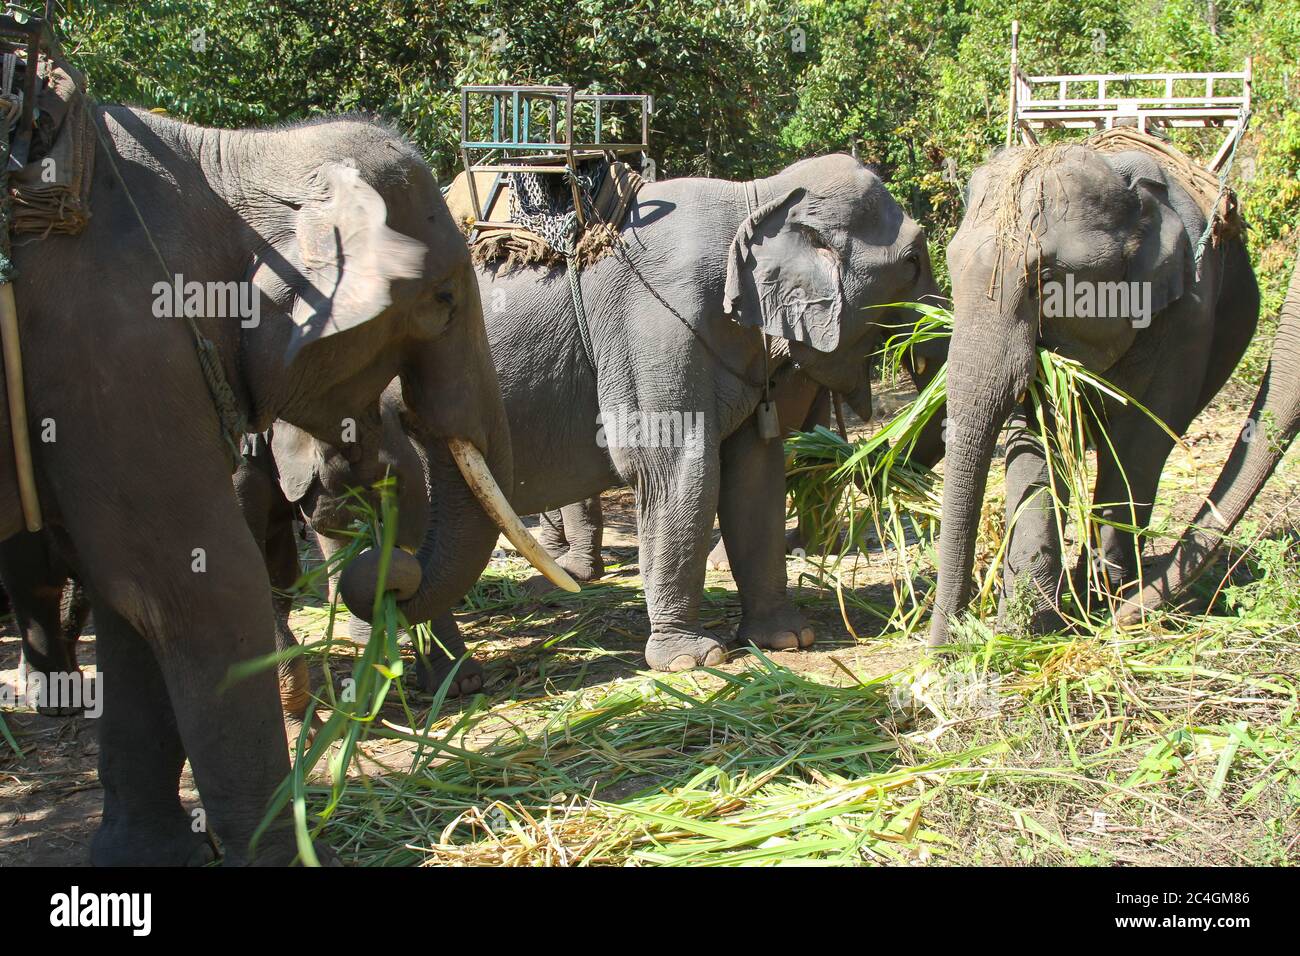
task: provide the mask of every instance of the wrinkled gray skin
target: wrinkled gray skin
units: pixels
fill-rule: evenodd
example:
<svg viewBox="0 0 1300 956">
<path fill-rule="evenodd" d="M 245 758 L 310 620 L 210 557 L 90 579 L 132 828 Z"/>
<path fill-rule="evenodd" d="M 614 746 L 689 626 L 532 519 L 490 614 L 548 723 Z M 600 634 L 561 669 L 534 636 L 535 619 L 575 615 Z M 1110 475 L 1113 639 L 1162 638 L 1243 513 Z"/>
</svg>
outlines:
<svg viewBox="0 0 1300 956">
<path fill-rule="evenodd" d="M 930 644 L 948 644 L 950 620 L 967 607 L 979 512 L 995 442 L 1007 422 L 1007 523 L 1025 505 L 1012 530 L 1006 559 L 1004 602 L 1022 580 L 1033 607 L 1032 628 L 1053 627 L 1065 584 L 1042 448 L 1033 438 L 1021 397 L 1033 376 L 1036 344 L 1057 350 L 1124 389 L 1180 435 L 1228 378 L 1257 327 L 1259 295 L 1244 243 L 1234 239 L 1206 252 L 1198 279 L 1193 253 L 1206 221 L 1193 199 L 1147 155 L 1134 152 L 1105 155 L 1074 145 L 1046 173 L 1031 171 L 1018 193 L 1022 226 L 1014 232 L 1022 248 L 1002 255 L 1000 277 L 994 199 L 1021 149 L 1006 150 L 972 176 L 967 216 L 947 249 L 953 283 L 954 327 L 947 373 L 949 412 L 937 594 Z M 1093 501 L 1102 519 L 1147 526 L 1162 469 L 1174 441 L 1138 409 L 1107 401 L 1103 411 L 1115 453 L 1101 448 Z M 1153 317 L 1148 328 L 1138 328 L 1127 318 L 1041 318 L 1037 282 L 1042 281 L 1134 281 L 1151 282 Z M 1136 577 L 1137 560 L 1133 535 L 1108 525 L 1102 532 L 1105 584 L 1112 591 Z M 1085 567 L 1074 570 L 1077 586 L 1087 595 Z"/>
<path fill-rule="evenodd" d="M 786 595 L 783 553 L 785 489 L 782 442 L 761 440 L 753 421 L 765 365 L 758 327 L 771 335 L 774 370 L 794 362 L 810 380 L 847 395 L 852 405 L 869 413 L 868 354 L 876 347 L 880 324 L 899 318 L 867 306 L 914 300 L 935 293 L 923 235 L 892 199 L 878 178 L 851 157 L 836 155 L 803 161 L 770 178 L 744 184 L 696 178 L 644 184 L 621 232 L 637 271 L 698 336 L 650 294 L 622 255 L 609 255 L 583 271 L 581 284 L 597 371 L 594 375 L 583 352 L 567 282 L 561 269 L 480 270 L 480 289 L 489 339 L 511 421 L 516 479 L 512 502 L 520 514 L 547 511 L 626 482 L 636 491 L 641 571 L 645 582 L 651 630 L 645 658 L 655 669 L 674 670 L 721 661 L 724 640 L 699 625 L 699 609 L 714 514 L 728 542 L 743 609 L 738 638 L 770 649 L 809 645 L 813 632 Z M 597 415 L 609 430 L 619 415 L 634 412 L 701 413 L 703 440 L 682 448 L 600 447 Z"/>
<path fill-rule="evenodd" d="M 539 515 L 540 525 L 538 540 L 577 581 L 593 581 L 604 575 L 604 566 L 601 551 L 603 536 L 603 516 L 599 497 L 593 497 Z M 829 426 L 831 399 L 828 391 L 798 372 L 788 368 L 781 370 L 781 376 L 773 395 L 786 436 L 796 430 L 808 431 L 818 425 Z M 717 570 L 728 570 L 730 566 L 724 540 L 720 538 L 707 558 L 707 567 Z M 797 531 L 786 534 L 787 550 L 801 546 Z M 539 588 L 550 584 L 539 576 L 534 580 Z"/>
<path fill-rule="evenodd" d="M 595 581 L 605 573 L 601 550 L 603 535 L 603 517 L 599 497 L 593 497 L 540 515 L 539 541 L 576 580 Z M 812 431 L 816 426 L 829 427 L 832 402 L 830 392 L 793 368 L 783 369 L 773 393 L 787 437 L 795 431 Z M 931 424 L 918 439 L 912 453 L 913 460 L 933 466 L 942 456 L 942 412 L 931 419 Z M 912 356 L 907 357 L 908 367 L 918 391 L 926 385 L 946 359 L 947 349 L 936 340 L 919 372 L 911 366 Z M 725 539 L 720 537 L 707 559 L 707 566 L 714 570 L 731 570 Z M 786 553 L 806 546 L 808 539 L 801 527 L 786 532 Z M 554 587 L 539 576 L 534 579 L 539 587 Z M 899 330 L 882 330 L 885 336 Z"/>
<path fill-rule="evenodd" d="M 1231 533 L 1264 486 L 1300 430 L 1300 264 L 1298 260 L 1282 309 L 1269 363 L 1251 411 L 1235 445 L 1205 504 L 1181 537 L 1175 548 L 1144 575 L 1144 590 L 1116 613 L 1120 624 L 1139 620 L 1143 612 L 1177 600 L 1184 590 L 1205 570 L 1225 537 Z"/>
<path fill-rule="evenodd" d="M 177 795 L 181 766 L 189 758 L 213 833 L 220 837 L 228 864 L 251 860 L 250 839 L 289 763 L 273 675 L 268 670 L 223 687 L 230 666 L 274 650 L 273 607 L 263 560 L 238 508 L 218 417 L 184 321 L 154 317 L 155 285 L 178 273 L 188 282 L 254 282 L 260 294 L 260 323 L 245 329 L 237 318 L 195 318 L 214 345 L 252 431 L 283 417 L 323 441 L 338 441 L 343 418 L 357 418 L 367 439 L 346 448 L 359 477 L 376 477 L 377 397 L 394 376 L 401 376 L 413 431 L 429 449 L 436 499 L 447 504 L 420 553 L 426 571 L 419 596 L 425 605 L 450 606 L 485 565 L 497 533 L 456 474 L 443 440 L 457 435 L 479 446 L 499 479 L 509 487 L 511 452 L 468 256 L 431 175 L 411 146 L 365 119 L 343 119 L 268 131 L 210 131 L 128 108 L 107 107 L 99 112 L 109 148 L 96 151 L 92 220 L 79 237 L 52 236 L 14 250 L 30 420 L 57 422 L 57 442 L 33 442 L 38 490 L 51 535 L 90 593 L 97 630 L 97 666 L 104 682 L 99 774 L 106 793 L 103 821 L 92 843 L 92 861 L 103 864 L 178 864 L 211 856 L 208 837 L 194 833 Z M 8 433 L 0 441 L 0 537 L 21 527 Z M 257 862 L 287 862 L 296 854 L 285 816 L 260 838 Z M 167 263 L 160 266 L 113 170 L 113 159 Z"/>
</svg>

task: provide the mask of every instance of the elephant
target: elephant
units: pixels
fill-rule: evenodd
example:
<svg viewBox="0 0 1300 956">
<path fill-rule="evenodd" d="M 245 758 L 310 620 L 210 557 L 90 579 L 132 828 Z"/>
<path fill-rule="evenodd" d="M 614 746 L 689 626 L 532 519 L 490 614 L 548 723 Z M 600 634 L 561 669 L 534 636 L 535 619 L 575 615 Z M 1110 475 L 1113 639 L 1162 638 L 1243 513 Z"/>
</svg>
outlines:
<svg viewBox="0 0 1300 956">
<path fill-rule="evenodd" d="M 1139 408 L 1106 397 L 1099 413 L 1110 443 L 1100 442 L 1093 506 L 1101 522 L 1098 574 L 1081 559 L 1070 580 L 1065 576 L 1045 453 L 1032 428 L 1026 392 L 1034 376 L 1039 346 L 1060 353 L 1123 390 L 1180 436 L 1226 381 L 1255 333 L 1260 297 L 1244 241 L 1231 231 L 1203 244 L 1208 215 L 1187 187 L 1144 150 L 1106 153 L 1079 143 L 1005 149 L 976 171 L 970 182 L 967 211 L 946 252 L 953 283 L 954 318 L 947 372 L 949 414 L 940 538 L 940 569 L 929 639 L 932 646 L 949 645 L 951 622 L 969 604 L 976 533 L 987 476 L 999 431 L 1006 421 L 1006 509 L 1009 534 L 1003 580 L 1003 614 L 1018 585 L 1031 603 L 1030 630 L 1045 630 L 1059 625 L 1062 595 L 1072 586 L 1089 608 L 1107 602 L 1138 575 L 1140 543 L 1129 528 L 1146 528 L 1172 437 Z M 1081 305 L 1090 293 L 1095 305 Z"/>
<path fill-rule="evenodd" d="M 35 484 L 48 533 L 86 588 L 96 622 L 98 679 L 103 682 L 99 772 L 105 794 L 103 819 L 90 848 L 95 864 L 177 864 L 211 859 L 214 843 L 194 828 L 177 795 L 182 764 L 188 760 L 227 864 L 289 862 L 298 855 L 287 812 L 251 842 L 290 763 L 272 675 L 267 669 L 227 684 L 232 665 L 272 653 L 275 633 L 271 588 L 256 542 L 242 519 L 231 480 L 235 435 L 286 420 L 319 439 L 336 442 L 363 484 L 379 476 L 377 397 L 399 377 L 411 429 L 427 453 L 435 501 L 425 542 L 393 578 L 399 598 L 441 608 L 460 598 L 487 562 L 500 524 L 519 523 L 487 499 L 485 474 L 512 488 L 513 455 L 469 256 L 430 172 L 416 150 L 397 134 L 365 116 L 336 117 L 288 127 L 250 130 L 210 130 L 125 106 L 94 106 L 93 215 L 80 235 L 55 234 L 14 248 L 29 422 L 45 439 L 33 443 Z M 24 528 L 7 407 L 0 418 L 0 539 Z M 248 291 L 252 311 L 230 308 L 229 290 Z M 341 438 L 352 421 L 360 424 L 357 442 Z"/>
<path fill-rule="evenodd" d="M 510 500 L 519 513 L 541 513 L 626 483 L 636 493 L 640 560 L 651 624 L 644 658 L 653 669 L 671 671 L 719 663 L 725 642 L 699 625 L 699 611 L 714 515 L 719 517 L 743 605 L 737 640 L 768 649 L 808 647 L 814 632 L 786 594 L 784 550 L 784 454 L 779 427 L 760 432 L 760 405 L 782 378 L 795 373 L 842 394 L 863 417 L 870 417 L 868 357 L 876 348 L 882 328 L 910 312 L 878 308 L 937 294 L 923 232 L 892 199 L 879 177 L 849 155 L 831 155 L 801 161 L 772 176 L 744 183 L 689 177 L 644 184 L 637 193 L 613 252 L 583 270 L 576 290 L 561 267 L 484 265 L 477 270 L 492 356 L 502 387 L 515 449 L 515 484 Z M 445 616 L 434 627 L 443 642 L 452 639 L 455 623 Z M 581 295 L 584 322 L 575 311 L 573 295 Z"/>
<path fill-rule="evenodd" d="M 310 528 L 326 561 L 346 544 L 353 514 L 346 508 L 357 481 L 349 462 L 331 445 L 321 442 L 287 422 L 277 420 L 264 435 L 253 435 L 235 475 L 236 495 L 245 518 L 263 552 L 271 584 L 275 590 L 277 651 L 282 651 L 279 675 L 281 702 L 290 729 L 298 725 L 304 714 L 311 689 L 304 659 L 293 652 L 298 644 L 288 622 L 292 602 L 287 593 L 302 575 L 293 523 L 298 517 Z M 427 484 L 428 462 L 423 446 L 411 436 L 400 381 L 393 381 L 380 398 L 382 433 L 379 458 L 386 471 L 396 479 L 398 514 L 397 545 L 414 552 L 425 538 L 431 518 Z M 417 658 L 417 680 L 422 691 L 435 692 L 466 649 L 456 634 L 449 645 Z M 453 697 L 473 693 L 482 686 L 481 666 L 469 658 L 458 669 L 447 695 Z M 368 641 L 371 629 L 361 616 L 353 616 L 347 625 L 353 639 Z"/>
<path fill-rule="evenodd" d="M 1140 619 L 1145 612 L 1174 602 L 1206 568 L 1224 539 L 1232 532 L 1276 468 L 1300 430 L 1300 262 L 1298 258 L 1283 304 L 1269 362 L 1252 408 L 1216 483 L 1199 511 L 1170 552 L 1145 574 L 1143 591 L 1128 598 L 1115 615 L 1118 623 L 1127 625 Z"/>
</svg>

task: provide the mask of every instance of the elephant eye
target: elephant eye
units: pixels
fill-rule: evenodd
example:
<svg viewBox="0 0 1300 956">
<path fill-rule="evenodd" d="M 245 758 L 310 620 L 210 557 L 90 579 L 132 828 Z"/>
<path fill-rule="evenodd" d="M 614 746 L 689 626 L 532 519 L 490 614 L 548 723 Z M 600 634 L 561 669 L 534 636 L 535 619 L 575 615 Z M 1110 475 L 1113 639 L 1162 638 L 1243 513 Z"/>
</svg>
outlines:
<svg viewBox="0 0 1300 956">
<path fill-rule="evenodd" d="M 918 252 L 912 251 L 906 255 L 905 260 L 914 270 L 914 281 L 920 278 L 921 270 L 920 258 Z"/>
</svg>

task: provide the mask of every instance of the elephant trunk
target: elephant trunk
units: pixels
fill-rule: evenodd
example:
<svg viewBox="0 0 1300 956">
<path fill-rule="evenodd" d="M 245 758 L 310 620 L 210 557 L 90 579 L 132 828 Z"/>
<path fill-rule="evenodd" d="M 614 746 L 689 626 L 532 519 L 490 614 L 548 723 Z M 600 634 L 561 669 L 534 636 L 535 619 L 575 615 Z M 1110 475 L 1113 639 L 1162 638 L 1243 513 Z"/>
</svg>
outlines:
<svg viewBox="0 0 1300 956">
<path fill-rule="evenodd" d="M 1014 312 L 1002 316 L 1002 322 L 971 321 L 975 310 L 965 309 L 955 315 L 952 345 L 947 365 L 948 407 L 947 435 L 939 549 L 940 567 L 929 642 L 932 647 L 948 644 L 950 621 L 967 607 L 971 599 L 971 579 L 979 519 L 989 471 L 999 430 L 1032 376 L 1035 328 L 1028 322 L 1017 328 Z"/>
<path fill-rule="evenodd" d="M 1148 577 L 1140 595 L 1117 611 L 1117 621 L 1122 624 L 1134 623 L 1143 613 L 1171 602 L 1204 571 L 1225 537 L 1230 534 L 1262 489 L 1300 429 L 1300 263 L 1298 259 L 1284 303 L 1270 359 L 1248 419 L 1207 500 L 1171 552 Z"/>
<path fill-rule="evenodd" d="M 864 423 L 869 423 L 873 416 L 873 403 L 870 376 L 866 374 L 862 383 L 856 388 L 842 395 L 844 401 Z"/>
<path fill-rule="evenodd" d="M 923 344 L 914 351 L 915 355 L 905 355 L 904 362 L 918 393 L 922 392 L 946 365 L 948 354 L 947 340 L 941 339 Z M 945 432 L 944 423 L 947 417 L 946 403 L 939 407 L 922 428 L 908 455 L 909 459 L 930 468 L 935 467 L 945 454 Z"/>
<path fill-rule="evenodd" d="M 415 556 L 420 568 L 419 586 L 415 593 L 398 605 L 410 623 L 428 621 L 446 612 L 470 590 L 488 563 L 498 539 L 497 526 L 481 505 L 467 481 L 463 478 L 449 442 L 435 440 L 426 442 L 427 462 L 428 519 L 423 540 Z M 512 463 L 509 459 L 509 443 L 505 444 L 506 460 L 502 461 L 501 442 L 495 441 L 487 449 L 496 478 L 510 486 Z"/>
<path fill-rule="evenodd" d="M 402 400 L 411 414 L 410 426 L 426 457 L 427 522 L 422 543 L 413 559 L 403 552 L 393 552 L 387 588 L 397 592 L 400 610 L 411 624 L 436 618 L 450 609 L 475 583 L 491 557 L 501 529 L 524 556 L 557 585 L 573 592 L 579 587 L 531 537 L 509 505 L 502 488 L 513 489 L 513 458 L 507 420 L 482 321 L 477 282 L 467 265 L 464 298 L 468 315 L 458 316 L 451 330 L 423 349 L 402 375 Z M 370 552 L 353 561 L 340 577 L 340 595 L 353 613 L 368 620 L 372 615 L 380 556 Z"/>
</svg>

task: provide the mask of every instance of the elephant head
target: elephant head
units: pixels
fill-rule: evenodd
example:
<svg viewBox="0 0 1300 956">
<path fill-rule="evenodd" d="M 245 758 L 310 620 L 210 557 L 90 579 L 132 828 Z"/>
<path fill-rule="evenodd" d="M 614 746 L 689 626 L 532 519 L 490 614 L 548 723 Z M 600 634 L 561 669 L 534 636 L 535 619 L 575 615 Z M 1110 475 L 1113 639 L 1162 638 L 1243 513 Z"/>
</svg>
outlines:
<svg viewBox="0 0 1300 956">
<path fill-rule="evenodd" d="M 742 325 L 759 328 L 769 336 L 787 342 L 791 360 L 813 380 L 841 394 L 865 421 L 872 417 L 868 357 L 878 348 L 884 328 L 907 321 L 905 310 L 878 308 L 892 303 L 918 301 L 937 294 L 923 230 L 900 209 L 878 176 L 850 156 L 837 154 L 801 161 L 772 177 L 739 185 L 746 193 L 749 212 L 730 244 L 723 308 Z"/>
<path fill-rule="evenodd" d="M 1300 429 L 1300 263 L 1298 259 L 1283 305 L 1270 360 L 1248 418 L 1205 504 L 1175 546 L 1154 570 L 1144 575 L 1146 583 L 1142 592 L 1116 612 L 1119 624 L 1134 623 L 1145 612 L 1174 600 L 1206 567 L 1225 537 L 1230 534 L 1270 477 Z"/>
<path fill-rule="evenodd" d="M 251 279 L 262 292 L 263 320 L 243 332 L 244 383 L 250 394 L 254 428 L 265 428 L 275 416 L 303 431 L 340 457 L 320 456 L 326 472 L 341 472 L 360 485 L 380 476 L 378 396 L 397 376 L 410 429 L 426 457 L 425 492 L 441 505 L 431 515 L 413 567 L 397 555 L 392 578 L 408 582 L 403 598 L 443 610 L 461 597 L 486 564 L 501 524 L 526 556 L 539 560 L 543 571 L 567 580 L 529 537 L 495 485 L 512 485 L 512 457 L 506 416 L 486 340 L 477 285 L 465 244 L 453 222 L 433 177 L 414 149 L 379 125 L 353 118 L 303 126 L 298 150 L 257 150 L 257 132 L 239 143 L 259 164 L 245 170 L 230 201 L 243 206 L 245 218 L 263 237 Z M 378 555 L 354 563 L 344 597 L 355 614 L 370 615 Z"/>
<path fill-rule="evenodd" d="M 1193 283 L 1193 250 L 1183 221 L 1173 208 L 1166 179 L 1156 163 L 1128 152 L 1109 157 L 1079 144 L 1007 149 L 977 171 L 971 179 L 967 214 L 947 250 L 953 285 L 953 330 L 947 367 L 948 415 L 938 583 L 930 644 L 947 644 L 950 619 L 969 604 L 977 525 L 993 452 L 1001 426 L 1023 398 L 1033 378 L 1038 344 L 1077 360 L 1088 370 L 1103 374 L 1119 360 L 1151 317 L 1179 300 Z M 1050 298 L 1072 288 L 1113 289 L 1135 282 L 1147 293 L 1141 308 L 1115 309 L 1098 318 L 1095 309 L 1055 308 Z"/>
</svg>

